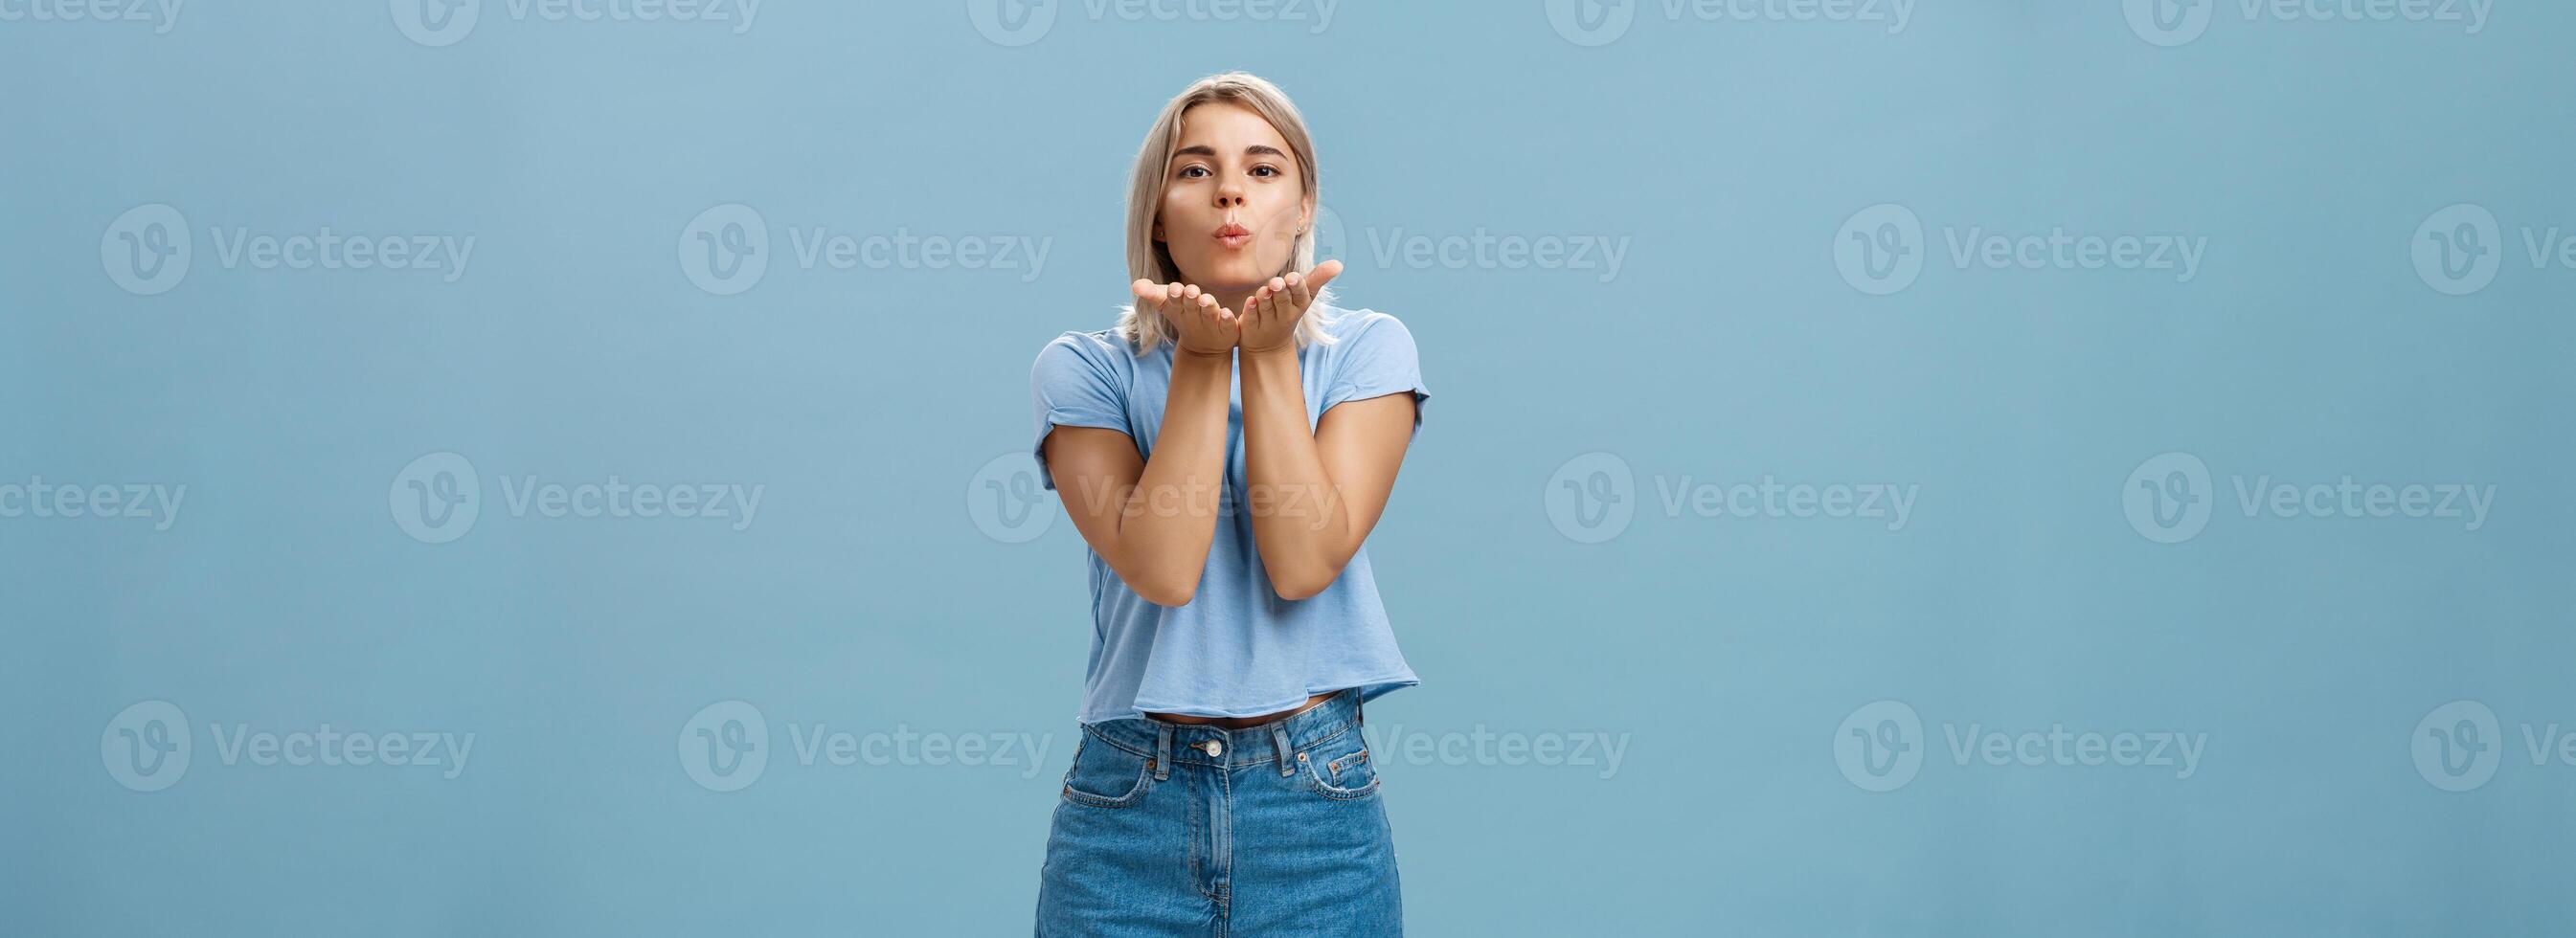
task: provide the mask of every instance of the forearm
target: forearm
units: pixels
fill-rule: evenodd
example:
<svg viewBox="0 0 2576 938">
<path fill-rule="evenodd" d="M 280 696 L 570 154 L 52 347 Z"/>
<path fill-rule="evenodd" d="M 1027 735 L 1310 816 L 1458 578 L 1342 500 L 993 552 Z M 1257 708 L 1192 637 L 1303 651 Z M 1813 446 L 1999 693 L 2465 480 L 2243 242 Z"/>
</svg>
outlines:
<svg viewBox="0 0 2576 938">
<path fill-rule="evenodd" d="M 1200 581 L 1213 540 L 1224 473 L 1232 365 L 1231 355 L 1210 355 L 1176 350 L 1165 410 L 1154 446 L 1134 489 L 1123 493 L 1117 537 L 1132 566 L 1170 606 L 1186 603 Z"/>
<path fill-rule="evenodd" d="M 1256 546 L 1275 588 L 1285 598 L 1300 599 L 1321 591 L 1333 581 L 1356 550 L 1355 524 L 1323 458 L 1308 417 L 1297 353 L 1292 346 L 1276 350 L 1244 353 L 1242 379 L 1247 481 Z"/>
</svg>

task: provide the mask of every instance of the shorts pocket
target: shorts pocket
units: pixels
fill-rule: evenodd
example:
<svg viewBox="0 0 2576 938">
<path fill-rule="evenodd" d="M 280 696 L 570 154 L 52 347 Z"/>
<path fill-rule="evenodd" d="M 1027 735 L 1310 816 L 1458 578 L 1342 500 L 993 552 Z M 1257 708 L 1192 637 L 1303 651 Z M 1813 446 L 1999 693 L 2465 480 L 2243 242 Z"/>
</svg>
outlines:
<svg viewBox="0 0 2576 938">
<path fill-rule="evenodd" d="M 1376 793 L 1380 784 L 1366 741 L 1357 728 L 1353 727 L 1336 736 L 1318 743 L 1298 753 L 1301 771 L 1308 788 L 1317 795 L 1333 800 L 1350 800 L 1368 797 Z"/>
<path fill-rule="evenodd" d="M 1132 805 L 1143 797 L 1149 785 L 1152 760 L 1100 739 L 1086 728 L 1064 782 L 1063 799 L 1069 802 L 1093 807 L 1114 808 Z"/>
</svg>

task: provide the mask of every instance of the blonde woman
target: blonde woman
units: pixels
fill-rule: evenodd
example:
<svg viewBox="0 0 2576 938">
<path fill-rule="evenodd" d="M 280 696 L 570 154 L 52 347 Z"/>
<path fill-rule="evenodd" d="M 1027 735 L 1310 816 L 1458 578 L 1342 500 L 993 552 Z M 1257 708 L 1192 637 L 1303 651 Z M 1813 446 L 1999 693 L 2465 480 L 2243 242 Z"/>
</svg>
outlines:
<svg viewBox="0 0 2576 938">
<path fill-rule="evenodd" d="M 1139 150 L 1128 201 L 1127 248 L 1134 300 L 1111 330 L 1064 333 L 1040 351 L 1032 371 L 1039 467 L 1088 545 L 1093 630 L 1077 748 L 1052 820 L 1036 915 L 1039 935 L 1396 935 L 1403 925 L 1394 847 L 1359 709 L 1364 701 L 1419 682 L 1397 649 L 1363 544 L 1385 507 L 1426 396 L 1411 335 L 1392 315 L 1333 307 L 1326 289 L 1342 265 L 1314 262 L 1318 170 L 1310 134 L 1296 108 L 1272 82 L 1232 72 L 1199 80 L 1166 105 Z"/>
</svg>

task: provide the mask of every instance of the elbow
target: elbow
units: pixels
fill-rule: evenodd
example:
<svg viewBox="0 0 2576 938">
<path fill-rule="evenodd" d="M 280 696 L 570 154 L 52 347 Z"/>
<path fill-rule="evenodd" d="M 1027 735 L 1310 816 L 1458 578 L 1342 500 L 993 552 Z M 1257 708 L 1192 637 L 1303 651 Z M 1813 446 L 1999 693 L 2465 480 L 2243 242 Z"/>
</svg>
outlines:
<svg viewBox="0 0 2576 938">
<path fill-rule="evenodd" d="M 1197 569 L 1149 572 L 1127 580 L 1128 587 L 1141 598 L 1158 606 L 1173 607 L 1185 606 L 1193 600 L 1204 568 Z"/>
<path fill-rule="evenodd" d="M 1153 604 L 1166 607 L 1178 607 L 1187 605 L 1194 599 L 1195 585 L 1164 585 L 1147 588 L 1139 588 L 1135 590 L 1140 597 Z"/>
<path fill-rule="evenodd" d="M 1272 584 L 1274 592 L 1284 601 L 1301 601 L 1319 594 L 1329 587 L 1339 574 L 1337 570 L 1315 570 L 1287 574 L 1273 579 Z"/>
</svg>

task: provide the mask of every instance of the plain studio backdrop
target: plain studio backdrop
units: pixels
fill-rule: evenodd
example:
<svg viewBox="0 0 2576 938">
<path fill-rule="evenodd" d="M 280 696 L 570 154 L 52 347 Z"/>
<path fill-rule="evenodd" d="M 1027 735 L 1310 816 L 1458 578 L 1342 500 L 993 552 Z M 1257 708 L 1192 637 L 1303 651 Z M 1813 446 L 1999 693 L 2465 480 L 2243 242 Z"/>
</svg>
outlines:
<svg viewBox="0 0 2576 938">
<path fill-rule="evenodd" d="M 1126 286 L 1120 227 L 1129 162 L 1156 109 L 1194 77 L 1240 67 L 1280 82 L 1318 134 L 1325 243 L 1347 305 L 1394 313 L 1418 338 L 1430 401 L 1371 551 L 1402 649 L 1423 680 L 1367 710 L 1415 933 L 1879 935 L 2538 934 L 2576 918 L 2569 476 L 2576 201 L 2568 191 L 2572 9 L 2564 3 L 1667 2 L 1462 4 L 613 2 L 0 4 L 0 752 L 0 932 L 19 934 L 1021 934 L 1069 756 L 1090 628 L 1081 538 L 1031 473 L 1030 361 L 1051 336 L 1110 325 Z"/>
</svg>

